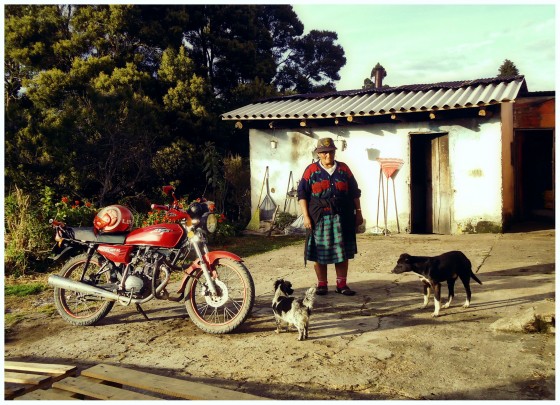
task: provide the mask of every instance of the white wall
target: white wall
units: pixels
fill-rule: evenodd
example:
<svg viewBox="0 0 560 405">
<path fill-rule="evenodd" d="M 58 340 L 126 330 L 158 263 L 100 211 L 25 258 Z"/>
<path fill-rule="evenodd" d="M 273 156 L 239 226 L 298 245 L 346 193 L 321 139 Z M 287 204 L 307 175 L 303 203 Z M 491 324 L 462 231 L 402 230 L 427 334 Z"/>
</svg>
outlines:
<svg viewBox="0 0 560 405">
<path fill-rule="evenodd" d="M 474 227 L 478 221 L 500 222 L 502 210 L 502 182 L 501 159 L 502 145 L 500 117 L 484 118 L 478 119 L 467 119 L 450 122 L 440 121 L 342 126 L 319 128 L 296 128 L 288 130 L 250 130 L 252 212 L 257 208 L 266 166 L 269 166 L 271 197 L 283 210 L 290 172 L 291 170 L 296 184 L 305 168 L 312 160 L 317 138 L 332 137 L 339 148 L 336 155 L 337 160 L 347 163 L 355 175 L 362 193 L 361 203 L 366 224 L 366 232 L 374 231 L 377 225 L 384 228 L 383 202 L 379 187 L 380 167 L 377 158 L 399 158 L 404 160 L 404 165 L 394 178 L 397 208 L 401 233 L 407 232 L 410 224 L 410 158 L 409 143 L 410 133 L 425 132 L 449 132 L 450 167 L 452 187 L 455 191 L 452 204 L 454 214 L 452 232 L 461 233 L 469 223 Z M 397 225 L 392 179 L 388 191 L 387 221 L 390 232 L 397 233 Z M 347 149 L 342 151 L 337 140 L 346 140 Z M 278 141 L 276 150 L 271 148 L 270 142 L 273 138 Z M 387 194 L 387 183 L 384 177 L 384 190 Z"/>
<path fill-rule="evenodd" d="M 454 191 L 453 200 L 453 216 L 452 233 L 459 233 L 471 226 L 475 227 L 478 222 L 485 221 L 496 223 L 501 223 L 502 215 L 502 185 L 501 156 L 502 150 L 501 141 L 501 125 L 498 119 L 483 123 L 474 129 L 470 129 L 460 126 L 449 127 L 451 179 Z"/>
</svg>

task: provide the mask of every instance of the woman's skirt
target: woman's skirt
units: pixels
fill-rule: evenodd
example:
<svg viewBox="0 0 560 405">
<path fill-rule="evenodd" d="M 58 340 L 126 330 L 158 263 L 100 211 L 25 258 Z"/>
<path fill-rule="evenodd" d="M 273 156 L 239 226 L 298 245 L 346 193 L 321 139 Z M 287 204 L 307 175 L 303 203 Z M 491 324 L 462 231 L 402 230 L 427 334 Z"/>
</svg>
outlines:
<svg viewBox="0 0 560 405">
<path fill-rule="evenodd" d="M 344 234 L 342 225 L 340 215 L 324 215 L 318 222 L 315 227 L 311 236 L 307 241 L 306 258 L 307 260 L 316 262 L 320 264 L 328 264 L 339 263 L 349 259 L 352 259 L 357 252 L 357 247 L 355 233 L 350 235 L 348 232 Z"/>
</svg>

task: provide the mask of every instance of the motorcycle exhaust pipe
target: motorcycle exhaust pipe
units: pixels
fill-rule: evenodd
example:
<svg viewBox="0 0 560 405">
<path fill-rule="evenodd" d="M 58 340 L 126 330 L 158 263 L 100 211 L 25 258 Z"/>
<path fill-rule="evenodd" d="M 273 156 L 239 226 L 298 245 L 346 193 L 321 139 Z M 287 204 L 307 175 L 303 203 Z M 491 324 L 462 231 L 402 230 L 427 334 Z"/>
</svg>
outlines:
<svg viewBox="0 0 560 405">
<path fill-rule="evenodd" d="M 48 284 L 53 286 L 59 288 L 71 291 L 90 294 L 115 301 L 119 299 L 119 295 L 115 293 L 77 281 L 55 275 L 50 275 L 48 279 Z"/>
<path fill-rule="evenodd" d="M 81 293 L 94 295 L 103 298 L 116 301 L 124 305 L 135 304 L 141 304 L 152 298 L 138 299 L 124 297 L 112 292 L 77 281 L 54 275 L 50 275 L 48 279 L 48 284 L 58 288 Z"/>
</svg>

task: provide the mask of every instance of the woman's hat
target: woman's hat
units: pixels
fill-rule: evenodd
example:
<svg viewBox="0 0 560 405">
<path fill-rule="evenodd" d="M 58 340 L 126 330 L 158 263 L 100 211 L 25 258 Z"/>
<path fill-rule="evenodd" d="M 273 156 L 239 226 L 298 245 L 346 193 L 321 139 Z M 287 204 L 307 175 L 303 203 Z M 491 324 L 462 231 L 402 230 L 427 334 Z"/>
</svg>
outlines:
<svg viewBox="0 0 560 405">
<path fill-rule="evenodd" d="M 337 150 L 337 149 L 332 138 L 322 138 L 318 140 L 316 149 L 315 150 L 316 153 L 332 151 Z"/>
</svg>

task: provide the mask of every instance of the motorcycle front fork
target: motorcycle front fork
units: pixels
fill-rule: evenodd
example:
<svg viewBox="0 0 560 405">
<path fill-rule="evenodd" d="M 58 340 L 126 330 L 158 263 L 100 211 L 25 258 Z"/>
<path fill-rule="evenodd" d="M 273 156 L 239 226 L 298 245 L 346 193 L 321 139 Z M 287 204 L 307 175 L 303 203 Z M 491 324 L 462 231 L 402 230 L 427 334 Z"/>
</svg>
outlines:
<svg viewBox="0 0 560 405">
<path fill-rule="evenodd" d="M 217 296 L 218 294 L 214 280 L 212 277 L 210 268 L 204 259 L 204 257 L 209 251 L 207 246 L 205 242 L 201 240 L 200 236 L 195 235 L 191 241 L 197 255 L 200 261 L 200 265 L 208 287 L 212 296 Z"/>
</svg>

